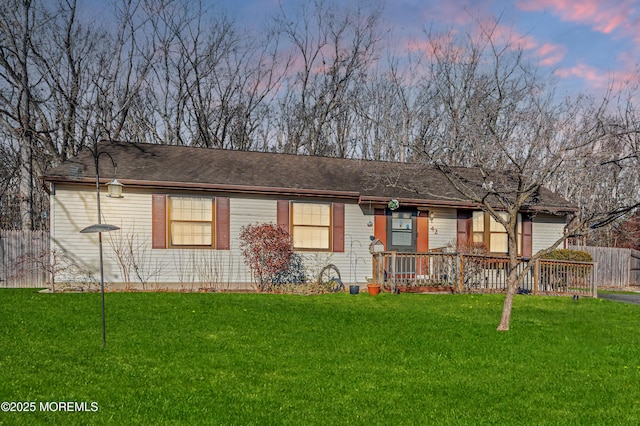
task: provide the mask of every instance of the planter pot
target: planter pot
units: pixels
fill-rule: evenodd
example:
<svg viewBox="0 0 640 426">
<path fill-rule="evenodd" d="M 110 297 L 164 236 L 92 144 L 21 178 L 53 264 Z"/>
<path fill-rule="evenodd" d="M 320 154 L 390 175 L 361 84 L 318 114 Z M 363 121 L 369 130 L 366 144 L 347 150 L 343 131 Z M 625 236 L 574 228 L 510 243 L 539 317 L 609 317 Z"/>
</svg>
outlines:
<svg viewBox="0 0 640 426">
<path fill-rule="evenodd" d="M 369 284 L 367 285 L 370 296 L 371 295 L 376 295 L 380 293 L 381 287 L 379 284 Z"/>
<path fill-rule="evenodd" d="M 359 292 L 359 286 L 357 285 L 351 285 L 350 284 L 349 289 L 350 294 L 358 294 Z"/>
</svg>

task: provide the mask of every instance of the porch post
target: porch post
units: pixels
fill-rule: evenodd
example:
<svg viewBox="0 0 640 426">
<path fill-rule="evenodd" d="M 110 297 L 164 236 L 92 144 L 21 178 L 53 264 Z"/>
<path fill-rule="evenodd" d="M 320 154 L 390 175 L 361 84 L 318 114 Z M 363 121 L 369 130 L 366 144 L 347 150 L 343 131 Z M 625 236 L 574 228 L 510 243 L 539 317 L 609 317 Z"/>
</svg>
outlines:
<svg viewBox="0 0 640 426">
<path fill-rule="evenodd" d="M 459 253 L 457 254 L 458 268 L 459 266 L 458 284 L 458 293 L 462 294 L 463 292 L 463 272 L 464 274 L 463 267 L 463 255 Z"/>
<path fill-rule="evenodd" d="M 397 259 L 396 254 L 398 254 L 394 251 L 395 252 L 391 252 L 391 255 L 389 269 L 389 273 L 391 276 L 391 283 L 390 281 L 391 290 L 392 294 L 395 294 L 396 290 L 396 261 Z"/>
<path fill-rule="evenodd" d="M 594 261 L 592 268 L 592 274 L 591 278 L 592 286 L 592 297 L 596 298 L 598 297 L 597 292 L 597 287 L 598 285 L 597 280 L 598 274 L 597 276 L 598 270 L 598 263 Z"/>
<path fill-rule="evenodd" d="M 539 292 L 540 272 L 540 259 L 536 259 L 534 263 L 533 270 L 533 294 L 538 296 Z"/>
<path fill-rule="evenodd" d="M 372 256 L 372 284 L 377 283 L 378 281 L 378 255 L 379 254 L 375 253 Z"/>
</svg>

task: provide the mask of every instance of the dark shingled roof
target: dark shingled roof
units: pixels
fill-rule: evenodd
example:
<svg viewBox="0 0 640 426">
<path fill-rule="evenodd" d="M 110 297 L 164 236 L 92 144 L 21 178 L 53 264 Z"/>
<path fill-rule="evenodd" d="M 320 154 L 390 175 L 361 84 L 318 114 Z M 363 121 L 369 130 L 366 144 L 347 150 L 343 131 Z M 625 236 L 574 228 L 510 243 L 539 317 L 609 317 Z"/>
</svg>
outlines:
<svg viewBox="0 0 640 426">
<path fill-rule="evenodd" d="M 126 185 L 166 189 L 182 189 L 281 195 L 295 195 L 352 199 L 368 203 L 384 204 L 391 198 L 399 199 L 403 205 L 471 207 L 471 203 L 467 202 L 442 173 L 436 169 L 414 164 L 282 154 L 119 142 L 102 142 L 98 144 L 99 152 L 108 152 L 117 164 L 117 179 Z M 44 181 L 90 183 L 95 182 L 94 160 L 91 152 L 85 151 L 48 172 Z M 543 189 L 530 209 L 554 212 L 566 212 L 576 210 L 570 203 L 552 192 Z M 456 174 L 469 182 L 476 182 L 479 189 L 482 180 L 478 169 L 455 169 Z M 100 156 L 100 179 L 106 181 L 113 177 L 113 167 L 106 155 Z"/>
</svg>

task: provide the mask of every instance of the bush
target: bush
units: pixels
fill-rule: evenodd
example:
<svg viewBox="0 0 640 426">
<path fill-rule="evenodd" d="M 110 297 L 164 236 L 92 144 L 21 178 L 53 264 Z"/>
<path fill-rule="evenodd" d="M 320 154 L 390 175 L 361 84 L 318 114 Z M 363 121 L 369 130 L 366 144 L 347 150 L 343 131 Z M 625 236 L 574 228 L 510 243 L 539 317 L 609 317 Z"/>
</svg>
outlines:
<svg viewBox="0 0 640 426">
<path fill-rule="evenodd" d="M 593 258 L 589 252 L 576 250 L 564 249 L 557 249 L 543 256 L 542 255 L 542 259 L 551 260 L 561 260 L 579 262 L 592 262 Z"/>
<path fill-rule="evenodd" d="M 272 276 L 271 281 L 273 285 L 294 284 L 304 284 L 307 280 L 307 275 L 302 256 L 297 253 L 292 253 L 290 259 L 288 268 L 278 272 Z"/>
<path fill-rule="evenodd" d="M 245 262 L 252 270 L 258 279 L 258 290 L 263 291 L 268 289 L 272 279 L 275 275 L 287 270 L 290 266 L 290 262 L 293 251 L 288 232 L 272 224 L 257 224 L 243 227 L 240 234 L 240 246 Z"/>
</svg>

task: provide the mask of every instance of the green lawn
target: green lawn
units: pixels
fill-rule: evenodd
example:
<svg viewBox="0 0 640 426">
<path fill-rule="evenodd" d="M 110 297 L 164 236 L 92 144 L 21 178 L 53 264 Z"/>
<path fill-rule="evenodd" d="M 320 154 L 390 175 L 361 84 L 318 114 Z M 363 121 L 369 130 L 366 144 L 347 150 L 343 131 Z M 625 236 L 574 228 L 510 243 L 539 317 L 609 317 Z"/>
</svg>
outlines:
<svg viewBox="0 0 640 426">
<path fill-rule="evenodd" d="M 41 294 L 31 290 L 4 290 L 0 291 L 0 401 L 35 402 L 36 412 L 0 412 L 1 424 L 207 424 L 238 425 L 263 424 L 379 424 L 383 425 L 472 424 L 640 424 L 640 307 L 602 300 L 516 296 L 510 333 L 496 332 L 503 299 L 502 295 L 348 295 L 301 296 L 253 294 L 107 293 L 107 349 L 102 348 L 99 294 Z M 84 402 L 88 411 L 97 406 L 98 412 L 62 412 L 60 402 Z M 41 411 L 40 403 L 49 403 L 59 411 Z"/>
</svg>

